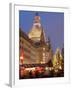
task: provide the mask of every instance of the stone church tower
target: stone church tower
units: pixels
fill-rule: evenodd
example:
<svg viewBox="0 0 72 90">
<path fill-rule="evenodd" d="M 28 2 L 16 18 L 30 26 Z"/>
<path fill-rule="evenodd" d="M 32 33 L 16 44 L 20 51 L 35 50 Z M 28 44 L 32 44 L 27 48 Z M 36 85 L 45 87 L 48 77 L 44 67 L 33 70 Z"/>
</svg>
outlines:
<svg viewBox="0 0 72 90">
<path fill-rule="evenodd" d="M 41 41 L 45 42 L 45 36 L 43 28 L 41 24 L 41 23 L 40 19 L 41 21 L 39 14 L 37 12 L 36 15 L 35 14 L 33 25 L 28 35 L 30 39 L 34 41 L 35 42 L 40 42 Z"/>
<path fill-rule="evenodd" d="M 29 33 L 28 34 L 29 38 L 34 42 L 37 52 L 36 54 L 37 58 L 36 57 L 37 63 L 48 63 L 49 58 L 48 60 L 49 55 L 48 57 L 47 53 L 48 55 L 48 47 L 46 43 L 46 38 L 44 30 L 41 24 L 41 19 L 38 13 L 36 13 L 34 18 L 33 25 Z"/>
</svg>

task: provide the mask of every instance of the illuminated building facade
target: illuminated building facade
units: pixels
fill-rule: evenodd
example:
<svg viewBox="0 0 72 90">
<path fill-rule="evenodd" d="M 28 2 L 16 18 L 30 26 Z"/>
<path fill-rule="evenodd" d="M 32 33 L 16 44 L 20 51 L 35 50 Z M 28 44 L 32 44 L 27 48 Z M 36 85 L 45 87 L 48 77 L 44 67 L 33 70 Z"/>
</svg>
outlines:
<svg viewBox="0 0 72 90">
<path fill-rule="evenodd" d="M 20 32 L 20 64 L 31 64 L 36 63 L 36 59 L 35 61 L 36 57 L 36 49 L 34 48 L 34 44 L 33 43 L 28 37 L 21 29 Z M 22 57 L 23 57 L 23 58 L 22 59 Z"/>
<path fill-rule="evenodd" d="M 46 40 L 46 39 L 43 27 L 42 26 L 40 20 L 40 16 L 38 14 L 37 12 L 34 18 L 34 22 L 32 27 L 29 33 L 28 34 L 27 36 L 20 28 L 20 64 L 39 64 L 37 63 L 42 64 L 48 63 L 51 59 L 52 61 L 52 54 L 51 49 L 49 50 L 47 41 Z"/>
</svg>

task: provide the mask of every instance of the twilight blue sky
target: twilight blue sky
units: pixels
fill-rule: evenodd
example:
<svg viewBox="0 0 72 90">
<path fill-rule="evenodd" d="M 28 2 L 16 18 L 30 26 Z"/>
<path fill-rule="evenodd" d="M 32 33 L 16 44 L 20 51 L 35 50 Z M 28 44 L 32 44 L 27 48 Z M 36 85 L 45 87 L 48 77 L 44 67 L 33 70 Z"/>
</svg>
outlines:
<svg viewBox="0 0 72 90">
<path fill-rule="evenodd" d="M 46 36 L 47 37 L 49 37 L 51 41 L 51 46 L 52 44 L 53 51 L 55 51 L 57 47 L 62 48 L 64 43 L 64 13 L 59 12 L 61 13 L 57 12 L 38 12 L 40 17 L 41 17 L 41 23 L 44 29 Z M 19 26 L 24 32 L 28 33 L 32 27 L 34 18 L 36 11 L 21 11 L 23 10 L 19 11 Z"/>
</svg>

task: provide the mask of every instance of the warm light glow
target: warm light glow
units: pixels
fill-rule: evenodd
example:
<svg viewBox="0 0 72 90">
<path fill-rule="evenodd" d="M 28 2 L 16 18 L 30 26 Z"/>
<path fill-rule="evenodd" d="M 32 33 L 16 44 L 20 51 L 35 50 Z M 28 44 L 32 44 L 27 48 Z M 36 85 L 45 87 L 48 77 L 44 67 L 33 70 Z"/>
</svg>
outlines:
<svg viewBox="0 0 72 90">
<path fill-rule="evenodd" d="M 20 56 L 20 60 L 24 59 L 23 56 Z"/>
<path fill-rule="evenodd" d="M 45 56 L 45 53 L 43 53 L 43 56 Z"/>
<path fill-rule="evenodd" d="M 50 66 L 49 70 L 51 71 L 52 69 Z"/>
<path fill-rule="evenodd" d="M 39 23 L 35 23 L 32 25 L 36 25 L 34 26 L 38 25 L 40 28 L 41 24 Z"/>
<path fill-rule="evenodd" d="M 58 72 L 57 68 L 55 71 L 56 72 Z"/>
<path fill-rule="evenodd" d="M 29 37 L 29 38 L 33 39 L 31 38 L 35 38 L 35 40 L 39 40 L 38 39 L 40 40 L 42 30 L 40 29 L 36 29 L 38 28 L 33 27 L 31 31 L 30 31 L 28 35 Z"/>
<path fill-rule="evenodd" d="M 32 70 L 32 71 L 35 70 L 34 66 L 33 68 L 28 68 L 24 69 L 29 71 Z"/>
<path fill-rule="evenodd" d="M 59 65 L 59 69 L 62 69 L 61 65 L 60 67 Z"/>
<path fill-rule="evenodd" d="M 42 49 L 45 50 L 45 48 Z"/>
<path fill-rule="evenodd" d="M 48 67 L 44 68 L 47 70 L 48 70 Z"/>
<path fill-rule="evenodd" d="M 44 64 L 45 62 L 46 61 L 42 61 L 41 64 Z"/>
</svg>

